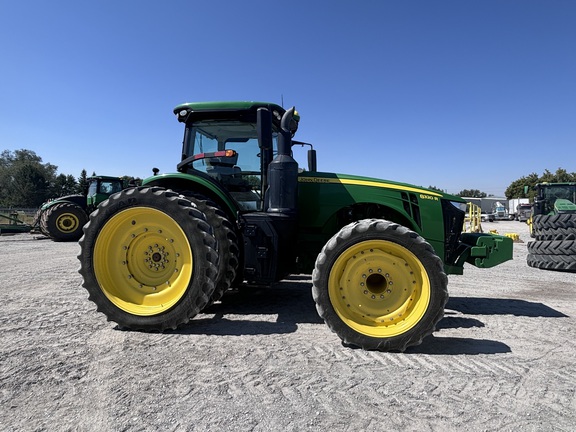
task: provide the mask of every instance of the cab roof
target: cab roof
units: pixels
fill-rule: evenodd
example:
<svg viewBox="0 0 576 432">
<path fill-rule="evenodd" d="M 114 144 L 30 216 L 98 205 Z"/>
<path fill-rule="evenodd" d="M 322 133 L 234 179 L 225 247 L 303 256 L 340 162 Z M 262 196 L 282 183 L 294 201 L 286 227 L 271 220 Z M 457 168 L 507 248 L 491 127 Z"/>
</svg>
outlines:
<svg viewBox="0 0 576 432">
<path fill-rule="evenodd" d="M 268 108 L 275 118 L 279 121 L 286 110 L 277 104 L 267 102 L 247 101 L 214 101 L 210 102 L 191 102 L 181 104 L 175 107 L 173 111 L 179 121 L 184 122 L 192 118 L 200 117 L 205 118 L 213 113 L 228 114 L 244 112 L 256 112 L 258 108 Z"/>
</svg>

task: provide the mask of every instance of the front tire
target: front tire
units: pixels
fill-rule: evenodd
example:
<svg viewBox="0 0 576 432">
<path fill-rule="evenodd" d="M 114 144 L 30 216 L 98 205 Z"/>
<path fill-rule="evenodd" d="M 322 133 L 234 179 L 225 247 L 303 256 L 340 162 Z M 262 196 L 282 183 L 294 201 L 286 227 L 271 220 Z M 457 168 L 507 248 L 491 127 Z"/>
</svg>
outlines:
<svg viewBox="0 0 576 432">
<path fill-rule="evenodd" d="M 403 351 L 410 346 L 420 344 L 422 339 L 433 332 L 437 323 L 442 317 L 448 296 L 447 281 L 442 262 L 433 249 L 421 236 L 405 227 L 385 220 L 371 219 L 355 222 L 346 226 L 328 241 L 318 256 L 313 274 L 313 295 L 319 314 L 344 343 L 370 350 L 393 351 Z"/>
<path fill-rule="evenodd" d="M 196 209 L 189 200 L 184 199 L 175 192 L 155 187 L 140 187 L 125 190 L 112 196 L 101 204 L 91 215 L 80 242 L 81 251 L 78 257 L 81 264 L 80 273 L 84 278 L 83 284 L 98 309 L 122 328 L 150 331 L 162 331 L 175 328 L 187 322 L 205 307 L 214 290 L 214 282 L 217 261 L 216 242 L 202 212 Z"/>
</svg>

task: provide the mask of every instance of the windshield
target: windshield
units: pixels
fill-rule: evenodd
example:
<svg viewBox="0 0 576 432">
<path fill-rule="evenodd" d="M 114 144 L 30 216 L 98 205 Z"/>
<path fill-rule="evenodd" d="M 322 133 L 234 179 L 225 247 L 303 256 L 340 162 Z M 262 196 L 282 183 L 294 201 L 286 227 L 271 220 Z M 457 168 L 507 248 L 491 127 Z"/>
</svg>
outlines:
<svg viewBox="0 0 576 432">
<path fill-rule="evenodd" d="M 576 203 L 576 185 L 556 185 L 543 188 L 543 197 L 553 203 L 556 199 L 565 199 L 571 201 L 572 203 Z"/>
<path fill-rule="evenodd" d="M 256 124 L 236 121 L 206 121 L 195 123 L 189 132 L 189 136 L 185 146 L 183 158 L 202 153 L 207 153 L 225 150 L 233 150 L 237 151 L 237 156 L 228 158 L 207 158 L 194 161 L 192 165 L 194 169 L 207 172 L 216 164 L 226 164 L 237 167 L 243 171 L 260 173 L 260 154 Z"/>
<path fill-rule="evenodd" d="M 122 190 L 122 186 L 120 182 L 112 180 L 113 181 L 101 181 L 100 184 L 100 193 L 111 194 L 118 192 Z"/>
<path fill-rule="evenodd" d="M 258 210 L 262 208 L 263 188 L 261 174 L 261 151 L 258 141 L 257 127 L 255 123 L 245 122 L 234 120 L 210 120 L 196 122 L 187 129 L 184 140 L 182 160 L 192 156 L 212 153 L 225 150 L 233 150 L 237 153 L 232 156 L 206 156 L 192 162 L 192 168 L 207 174 L 220 183 L 229 191 L 243 210 Z M 273 133 L 273 145 L 275 153 L 277 146 L 277 133 Z"/>
</svg>

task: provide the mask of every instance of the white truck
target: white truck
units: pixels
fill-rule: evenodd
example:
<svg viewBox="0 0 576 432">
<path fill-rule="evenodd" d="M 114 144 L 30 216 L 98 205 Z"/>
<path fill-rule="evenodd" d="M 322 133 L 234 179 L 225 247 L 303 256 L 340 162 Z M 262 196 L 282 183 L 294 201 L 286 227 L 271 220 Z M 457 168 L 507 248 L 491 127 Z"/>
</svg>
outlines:
<svg viewBox="0 0 576 432">
<path fill-rule="evenodd" d="M 530 215 L 531 206 L 528 198 L 516 198 L 514 199 L 510 199 L 508 203 L 508 211 L 509 219 L 512 220 L 526 221 L 529 219 Z"/>
<path fill-rule="evenodd" d="M 506 208 L 505 204 L 499 201 L 497 201 L 497 202 L 493 204 L 492 210 L 492 214 L 491 215 L 493 219 L 491 220 L 504 220 L 509 219 L 508 209 Z"/>
</svg>

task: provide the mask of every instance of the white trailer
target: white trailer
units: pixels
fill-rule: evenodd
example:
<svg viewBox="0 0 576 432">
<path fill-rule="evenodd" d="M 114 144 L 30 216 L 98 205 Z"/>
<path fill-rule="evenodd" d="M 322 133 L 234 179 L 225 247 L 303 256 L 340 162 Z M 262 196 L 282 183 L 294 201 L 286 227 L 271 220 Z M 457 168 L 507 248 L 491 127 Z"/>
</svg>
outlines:
<svg viewBox="0 0 576 432">
<path fill-rule="evenodd" d="M 521 207 L 526 208 L 526 205 L 530 206 L 529 205 L 529 199 L 527 198 L 516 198 L 514 199 L 510 199 L 508 203 L 508 212 L 510 220 L 518 220 L 519 218 L 519 214 Z"/>
</svg>

